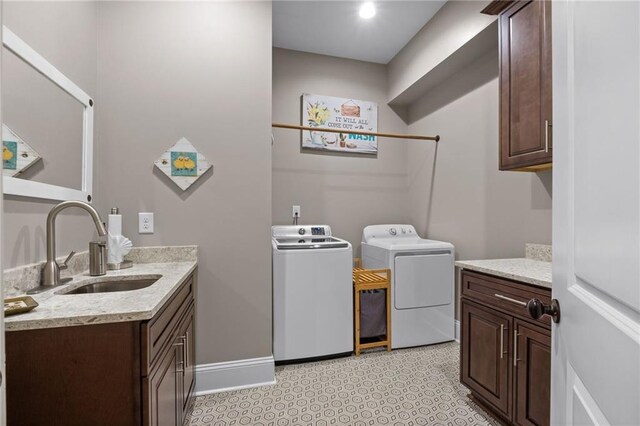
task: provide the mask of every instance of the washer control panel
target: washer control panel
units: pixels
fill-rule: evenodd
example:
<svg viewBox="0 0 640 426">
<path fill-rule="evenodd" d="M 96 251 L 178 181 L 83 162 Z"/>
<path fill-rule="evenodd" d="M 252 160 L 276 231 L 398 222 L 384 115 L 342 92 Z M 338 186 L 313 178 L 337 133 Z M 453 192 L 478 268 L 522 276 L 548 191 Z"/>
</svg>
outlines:
<svg viewBox="0 0 640 426">
<path fill-rule="evenodd" d="M 306 236 L 310 235 L 323 237 L 327 236 L 331 236 L 331 228 L 327 225 L 288 225 L 284 226 L 272 226 L 272 237 L 279 237 Z"/>
</svg>

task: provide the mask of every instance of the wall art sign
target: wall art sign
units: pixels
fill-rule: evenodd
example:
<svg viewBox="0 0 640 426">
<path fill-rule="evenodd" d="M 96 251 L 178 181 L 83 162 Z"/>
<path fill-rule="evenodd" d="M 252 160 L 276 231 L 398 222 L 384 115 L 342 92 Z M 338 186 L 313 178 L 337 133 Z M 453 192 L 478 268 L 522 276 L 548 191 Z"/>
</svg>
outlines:
<svg viewBox="0 0 640 426">
<path fill-rule="evenodd" d="M 172 147 L 164 153 L 154 162 L 155 166 L 168 176 L 172 181 L 184 191 L 186 190 L 201 177 L 204 173 L 208 171 L 212 166 L 204 156 L 196 150 L 192 144 L 187 139 L 183 137 Z"/>
<path fill-rule="evenodd" d="M 18 175 L 41 159 L 40 155 L 28 144 L 7 126 L 3 123 L 2 128 L 2 153 L 3 175 L 13 177 Z"/>
<path fill-rule="evenodd" d="M 303 93 L 302 98 L 302 125 L 311 127 L 328 128 L 345 131 L 341 133 L 302 130 L 302 148 L 354 153 L 373 154 L 377 153 L 377 136 L 359 135 L 348 132 L 354 130 L 370 132 L 377 132 L 378 105 L 373 102 L 343 98 Z"/>
</svg>

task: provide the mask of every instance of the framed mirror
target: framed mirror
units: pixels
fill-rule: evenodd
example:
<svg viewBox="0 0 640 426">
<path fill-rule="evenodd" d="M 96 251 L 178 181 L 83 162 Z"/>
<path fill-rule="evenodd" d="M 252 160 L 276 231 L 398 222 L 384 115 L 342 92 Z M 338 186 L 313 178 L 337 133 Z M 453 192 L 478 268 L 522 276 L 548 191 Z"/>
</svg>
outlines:
<svg viewBox="0 0 640 426">
<path fill-rule="evenodd" d="M 3 152 L 3 194 L 53 200 L 72 200 L 91 201 L 92 196 L 93 156 L 93 101 L 90 96 L 8 28 L 2 26 L 3 47 L 13 54 L 4 61 L 6 65 L 15 69 L 16 85 L 5 84 L 4 87 L 12 88 L 22 86 L 23 93 L 14 93 L 12 105 L 3 104 L 3 120 L 11 119 L 13 114 L 14 121 L 22 127 L 22 131 L 40 136 L 31 140 L 22 138 L 22 133 L 5 121 L 2 126 Z M 53 145 L 57 140 L 78 140 L 76 145 L 58 147 Z M 54 162 L 57 174 L 45 169 Z M 38 96 L 47 97 L 47 102 L 38 102 Z M 73 117 L 60 116 L 70 110 Z M 49 156 L 39 154 L 39 150 L 49 152 Z M 39 118 L 43 119 L 46 123 L 33 123 Z M 39 131 L 30 132 L 30 125 Z"/>
</svg>

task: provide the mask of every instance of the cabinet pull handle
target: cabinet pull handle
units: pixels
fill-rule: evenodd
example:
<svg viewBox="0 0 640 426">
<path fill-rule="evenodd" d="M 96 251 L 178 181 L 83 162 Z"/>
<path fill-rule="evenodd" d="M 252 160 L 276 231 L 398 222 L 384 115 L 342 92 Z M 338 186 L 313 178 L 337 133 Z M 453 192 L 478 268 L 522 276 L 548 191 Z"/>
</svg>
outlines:
<svg viewBox="0 0 640 426">
<path fill-rule="evenodd" d="M 189 331 L 186 331 L 185 333 L 184 340 L 185 346 L 184 344 L 185 358 L 185 368 L 188 367 L 189 367 Z"/>
<path fill-rule="evenodd" d="M 504 324 L 500 324 L 500 359 L 503 359 L 504 355 Z"/>
<path fill-rule="evenodd" d="M 178 363 L 179 367 L 175 369 L 177 373 L 181 373 L 183 376 L 185 373 L 185 336 L 177 336 L 177 341 L 173 343 L 173 346 L 182 346 L 182 357 L 183 359 Z"/>
<path fill-rule="evenodd" d="M 549 126 L 550 128 L 549 120 L 545 120 L 545 153 L 548 153 L 549 151 Z"/>
<path fill-rule="evenodd" d="M 517 332 L 517 329 L 514 329 L 514 340 L 513 359 L 513 365 L 517 367 L 517 362 L 519 361 L 518 356 L 518 337 L 521 334 Z"/>
<path fill-rule="evenodd" d="M 508 297 L 504 296 L 500 294 L 494 294 L 495 297 L 509 302 L 512 303 L 526 307 L 528 303 L 521 301 Z"/>
</svg>

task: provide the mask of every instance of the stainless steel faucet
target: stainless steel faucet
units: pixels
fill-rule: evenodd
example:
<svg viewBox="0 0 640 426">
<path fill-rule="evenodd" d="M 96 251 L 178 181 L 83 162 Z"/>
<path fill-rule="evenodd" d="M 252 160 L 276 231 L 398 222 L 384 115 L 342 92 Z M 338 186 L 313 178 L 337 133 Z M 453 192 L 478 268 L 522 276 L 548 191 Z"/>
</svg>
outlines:
<svg viewBox="0 0 640 426">
<path fill-rule="evenodd" d="M 100 236 L 106 236 L 107 232 L 98 212 L 90 204 L 79 201 L 65 201 L 52 208 L 47 217 L 47 232 L 46 241 L 47 259 L 42 268 L 41 281 L 40 287 L 36 288 L 33 292 L 43 291 L 61 284 L 60 275 L 60 267 L 56 261 L 56 248 L 55 221 L 58 214 L 63 210 L 70 207 L 78 207 L 87 211 L 94 221 L 97 231 Z"/>
</svg>

